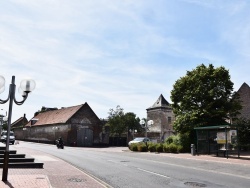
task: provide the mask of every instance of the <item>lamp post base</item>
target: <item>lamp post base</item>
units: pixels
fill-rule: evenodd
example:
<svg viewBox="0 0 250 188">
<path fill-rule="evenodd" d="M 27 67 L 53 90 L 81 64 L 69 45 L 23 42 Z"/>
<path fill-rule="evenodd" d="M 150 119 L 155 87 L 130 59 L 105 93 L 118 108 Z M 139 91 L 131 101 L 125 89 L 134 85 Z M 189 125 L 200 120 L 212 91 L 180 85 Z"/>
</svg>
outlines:
<svg viewBox="0 0 250 188">
<path fill-rule="evenodd" d="M 9 153 L 9 151 L 5 151 L 4 154 L 4 161 L 3 168 L 2 177 L 2 181 L 7 181 L 8 171 L 9 156 L 10 151 Z"/>
</svg>

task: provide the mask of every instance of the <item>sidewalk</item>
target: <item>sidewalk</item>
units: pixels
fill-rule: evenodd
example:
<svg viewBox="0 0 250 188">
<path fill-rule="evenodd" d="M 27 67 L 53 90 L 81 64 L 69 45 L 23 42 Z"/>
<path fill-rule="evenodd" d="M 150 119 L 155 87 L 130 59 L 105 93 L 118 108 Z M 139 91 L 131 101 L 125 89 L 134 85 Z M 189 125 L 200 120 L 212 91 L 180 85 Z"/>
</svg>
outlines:
<svg viewBox="0 0 250 188">
<path fill-rule="evenodd" d="M 87 174 L 79 170 L 75 167 L 64 161 L 51 155 L 38 151 L 20 147 L 19 145 L 11 145 L 11 150 L 14 149 L 19 153 L 26 154 L 27 156 L 31 156 L 36 159 L 44 163 L 43 169 L 18 169 L 8 168 L 8 181 L 3 183 L 2 178 L 2 169 L 0 169 L 0 187 L 3 188 L 100 188 L 107 187 L 104 182 L 98 181 Z M 1 143 L 0 144 L 1 146 L 5 146 Z"/>
<path fill-rule="evenodd" d="M 206 154 L 194 155 L 194 156 L 188 153 L 172 154 L 174 153 L 160 153 L 159 155 L 163 157 L 169 157 L 185 159 L 201 161 L 209 161 L 219 163 L 233 164 L 240 165 L 245 165 L 250 166 L 250 153 L 242 154 L 239 159 L 237 155 L 231 155 L 227 158 L 222 156 L 216 156 L 215 154 L 207 155 Z M 153 152 L 152 154 L 154 154 Z"/>
<path fill-rule="evenodd" d="M 101 181 L 97 180 L 85 173 L 79 170 L 75 167 L 64 161 L 51 155 L 41 152 L 21 147 L 21 141 L 19 145 L 11 145 L 11 149 L 15 149 L 18 153 L 22 153 L 35 158 L 44 163 L 44 169 L 16 169 L 8 168 L 8 181 L 4 182 L 0 179 L 0 188 L 86 188 L 84 187 L 93 188 L 99 188 L 108 187 L 108 185 Z M 160 153 L 140 152 L 140 154 L 151 155 L 157 155 L 163 157 L 183 158 L 191 160 L 211 161 L 221 163 L 233 164 L 244 165 L 250 165 L 250 155 L 241 156 L 239 159 L 237 156 L 230 156 L 228 159 L 224 157 L 217 157 L 214 155 L 197 155 L 193 156 L 188 153 L 182 154 Z M 132 152 L 126 147 L 109 147 L 107 148 L 86 148 L 86 150 L 93 150 L 113 152 Z M 0 174 L 2 179 L 2 169 L 0 169 Z"/>
<path fill-rule="evenodd" d="M 181 153 L 177 154 L 173 153 L 166 153 L 148 152 L 139 152 L 140 154 L 151 155 L 157 155 L 163 157 L 179 158 L 184 159 L 194 160 L 209 161 L 214 162 L 231 164 L 248 165 L 250 166 L 250 152 L 241 152 L 240 158 L 237 157 L 239 156 L 235 154 L 233 155 L 229 155 L 228 159 L 225 157 L 221 156 L 221 155 L 217 157 L 215 154 L 208 155 L 204 154 L 194 155 L 194 156 L 189 153 Z M 129 150 L 128 147 L 109 147 L 107 148 L 88 148 L 88 150 L 97 150 L 101 151 L 118 152 L 133 152 Z"/>
</svg>

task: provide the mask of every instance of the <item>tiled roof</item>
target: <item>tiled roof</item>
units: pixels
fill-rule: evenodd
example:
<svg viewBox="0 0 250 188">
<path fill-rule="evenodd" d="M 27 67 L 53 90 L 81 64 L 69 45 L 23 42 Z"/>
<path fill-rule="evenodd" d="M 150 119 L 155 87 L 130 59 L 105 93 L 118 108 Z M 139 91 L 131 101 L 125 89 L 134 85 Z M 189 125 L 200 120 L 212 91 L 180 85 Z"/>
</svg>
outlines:
<svg viewBox="0 0 250 188">
<path fill-rule="evenodd" d="M 248 84 L 244 83 L 243 83 L 237 92 L 239 94 L 240 98 L 241 99 L 239 99 L 242 106 L 242 108 L 239 112 L 241 113 L 236 117 L 241 118 L 250 119 L 249 115 L 250 113 L 250 88 Z"/>
<path fill-rule="evenodd" d="M 162 94 L 161 94 L 157 100 L 149 109 L 152 108 L 165 107 L 169 107 L 170 105 L 168 101 L 164 98 Z"/>
<path fill-rule="evenodd" d="M 244 82 L 241 86 L 238 91 L 239 92 L 242 90 L 244 90 L 245 93 L 246 89 L 249 93 L 250 89 L 249 85 Z"/>
<path fill-rule="evenodd" d="M 17 126 L 20 126 L 20 124 L 24 124 L 21 126 L 25 126 L 23 125 L 28 122 L 26 118 L 25 117 L 21 117 L 13 123 L 11 125 L 12 129 L 13 128 Z"/>
<path fill-rule="evenodd" d="M 32 118 L 33 120 L 37 120 L 32 126 L 44 125 L 53 124 L 57 124 L 66 123 L 79 109 L 85 105 L 87 105 L 87 103 L 86 103 L 84 104 L 83 104 L 75 106 L 63 108 L 56 110 L 49 111 L 40 113 L 36 116 L 33 118 Z M 31 126 L 31 122 L 30 120 L 26 126 Z"/>
<path fill-rule="evenodd" d="M 20 118 L 16 120 L 16 121 L 11 124 L 11 126 L 15 126 L 14 125 L 19 123 L 20 122 L 24 119 L 24 117 L 20 117 Z"/>
<path fill-rule="evenodd" d="M 21 117 L 11 124 L 11 126 L 12 128 L 22 126 L 24 126 L 28 121 L 25 114 L 23 115 L 25 116 Z"/>
</svg>

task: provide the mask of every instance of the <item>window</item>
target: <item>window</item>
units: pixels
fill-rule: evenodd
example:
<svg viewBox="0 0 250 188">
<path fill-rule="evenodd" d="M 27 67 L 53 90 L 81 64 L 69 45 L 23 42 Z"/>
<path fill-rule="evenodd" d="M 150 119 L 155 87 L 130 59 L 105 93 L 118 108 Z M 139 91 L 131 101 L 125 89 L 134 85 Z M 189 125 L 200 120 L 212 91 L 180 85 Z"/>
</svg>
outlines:
<svg viewBox="0 0 250 188">
<path fill-rule="evenodd" d="M 172 123 L 171 122 L 171 117 L 168 117 L 168 124 Z"/>
</svg>

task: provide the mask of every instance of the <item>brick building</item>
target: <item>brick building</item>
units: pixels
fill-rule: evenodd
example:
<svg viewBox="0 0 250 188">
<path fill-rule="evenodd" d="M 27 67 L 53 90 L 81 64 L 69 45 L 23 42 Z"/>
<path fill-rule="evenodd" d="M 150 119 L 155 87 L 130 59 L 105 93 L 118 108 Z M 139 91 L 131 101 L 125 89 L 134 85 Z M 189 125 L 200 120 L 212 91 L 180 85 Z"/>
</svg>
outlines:
<svg viewBox="0 0 250 188">
<path fill-rule="evenodd" d="M 44 109 L 40 113 L 36 113 L 34 117 L 22 128 L 14 128 L 16 139 L 48 143 L 54 143 L 54 141 L 60 137 L 62 137 L 66 145 L 77 146 L 90 146 L 104 144 L 108 144 L 108 135 L 105 135 L 102 130 L 103 124 L 101 120 L 97 116 L 87 103 L 79 105 L 70 107 L 66 107 L 59 109 L 53 109 L 49 108 L 49 110 Z"/>
<path fill-rule="evenodd" d="M 26 114 L 24 114 L 24 116 L 19 118 L 19 119 L 12 123 L 11 125 L 11 129 L 16 128 L 23 128 L 28 122 L 27 117 L 26 119 Z"/>
<path fill-rule="evenodd" d="M 173 123 L 175 119 L 172 108 L 168 101 L 164 98 L 162 94 L 161 94 L 157 100 L 152 106 L 147 109 L 147 120 L 153 120 L 154 122 L 154 124 L 149 128 L 148 132 L 148 136 L 153 139 L 155 139 L 159 142 L 163 141 L 164 140 L 168 137 L 172 135 L 173 135 Z"/>
</svg>

